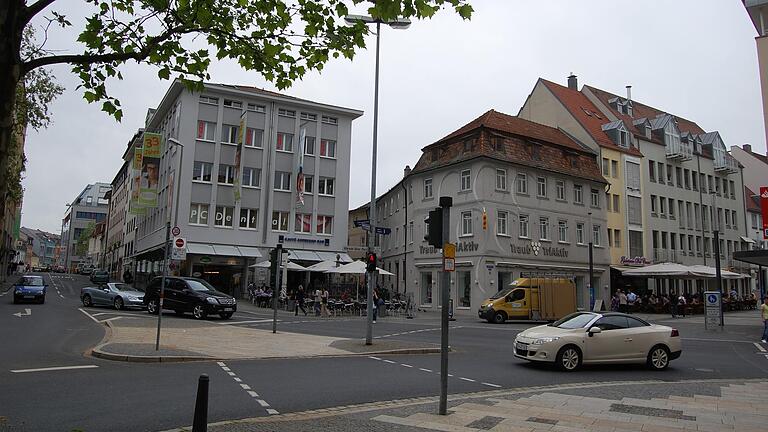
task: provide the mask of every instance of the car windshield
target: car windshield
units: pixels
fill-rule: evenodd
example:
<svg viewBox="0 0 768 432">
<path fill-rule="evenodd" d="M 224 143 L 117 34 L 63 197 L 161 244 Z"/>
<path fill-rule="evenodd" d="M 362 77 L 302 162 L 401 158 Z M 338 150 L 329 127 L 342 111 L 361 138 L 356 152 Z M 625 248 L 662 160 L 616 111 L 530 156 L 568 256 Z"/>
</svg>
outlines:
<svg viewBox="0 0 768 432">
<path fill-rule="evenodd" d="M 551 326 L 564 329 L 569 329 L 584 328 L 588 323 L 594 319 L 595 315 L 588 313 L 575 313 L 567 316 L 549 325 Z"/>
<path fill-rule="evenodd" d="M 122 283 L 114 283 L 116 284 L 112 284 L 112 287 L 119 291 L 134 291 L 133 287 L 132 287 L 129 285 Z"/>
<path fill-rule="evenodd" d="M 213 287 L 205 281 L 199 280 L 195 280 L 187 279 L 186 281 L 190 289 L 197 291 L 215 291 L 215 288 Z"/>
<path fill-rule="evenodd" d="M 21 278 L 18 284 L 20 285 L 29 286 L 44 286 L 43 279 L 39 277 L 24 277 L 22 278 Z"/>
<path fill-rule="evenodd" d="M 512 288 L 506 288 L 497 292 L 497 293 L 490 297 L 490 299 L 496 299 L 504 297 L 508 295 L 512 290 Z"/>
</svg>

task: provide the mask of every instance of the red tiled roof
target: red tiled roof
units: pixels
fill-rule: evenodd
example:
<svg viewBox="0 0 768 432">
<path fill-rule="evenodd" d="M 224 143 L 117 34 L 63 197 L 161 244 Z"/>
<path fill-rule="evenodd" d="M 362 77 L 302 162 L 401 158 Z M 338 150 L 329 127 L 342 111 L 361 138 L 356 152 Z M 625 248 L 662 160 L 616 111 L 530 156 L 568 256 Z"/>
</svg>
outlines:
<svg viewBox="0 0 768 432">
<path fill-rule="evenodd" d="M 412 171 L 415 173 L 481 157 L 487 157 L 586 179 L 603 183 L 607 182 L 602 176 L 594 153 L 558 129 L 490 110 L 479 117 L 433 144 L 424 147 L 422 155 Z M 502 148 L 496 149 L 492 140 L 502 139 Z M 466 150 L 464 146 L 465 140 L 471 140 L 471 150 Z"/>
<path fill-rule="evenodd" d="M 746 206 L 746 210 L 752 212 L 761 213 L 760 198 L 754 196 L 758 194 L 756 194 L 750 189 L 745 186 L 744 189 L 745 198 Z"/>
<path fill-rule="evenodd" d="M 602 129 L 603 125 L 610 122 L 610 119 L 601 114 L 599 110 L 583 93 L 541 78 L 539 79 L 555 96 L 601 147 L 607 148 L 642 157 L 641 153 L 636 147 L 624 148 L 616 145 Z M 633 127 L 630 121 L 627 127 Z"/>
</svg>

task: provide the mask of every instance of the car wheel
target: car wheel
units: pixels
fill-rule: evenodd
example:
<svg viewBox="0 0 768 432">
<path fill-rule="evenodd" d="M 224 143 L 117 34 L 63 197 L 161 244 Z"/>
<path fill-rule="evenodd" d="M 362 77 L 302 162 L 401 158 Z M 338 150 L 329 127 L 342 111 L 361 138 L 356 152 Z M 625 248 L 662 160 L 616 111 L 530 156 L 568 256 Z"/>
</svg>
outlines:
<svg viewBox="0 0 768 432">
<path fill-rule="evenodd" d="M 122 310 L 124 307 L 124 302 L 122 298 L 120 297 L 116 297 L 114 301 L 114 308 L 117 310 Z"/>
<path fill-rule="evenodd" d="M 568 345 L 562 348 L 561 348 L 556 357 L 556 366 L 560 369 L 566 371 L 575 371 L 581 366 L 582 360 L 582 355 L 579 349 L 572 345 Z"/>
<path fill-rule="evenodd" d="M 207 314 L 204 309 L 203 305 L 199 304 L 194 306 L 192 313 L 193 313 L 194 318 L 201 320 L 206 318 Z"/>
<path fill-rule="evenodd" d="M 87 294 L 83 296 L 82 301 L 82 302 L 85 307 L 89 307 L 93 305 L 90 295 Z"/>
<path fill-rule="evenodd" d="M 497 311 L 493 316 L 493 322 L 496 324 L 503 324 L 506 320 L 506 314 L 502 311 Z"/>
<path fill-rule="evenodd" d="M 147 310 L 149 314 L 157 314 L 159 309 L 158 305 L 157 300 L 153 299 L 149 301 L 147 305 Z"/>
<path fill-rule="evenodd" d="M 670 358 L 670 354 L 668 348 L 662 345 L 657 345 L 652 348 L 648 355 L 647 363 L 649 367 L 653 370 L 660 371 L 665 369 L 669 366 Z"/>
<path fill-rule="evenodd" d="M 225 320 L 230 319 L 233 315 L 233 313 L 231 312 L 225 312 L 227 313 L 222 313 L 221 312 L 220 317 Z"/>
</svg>

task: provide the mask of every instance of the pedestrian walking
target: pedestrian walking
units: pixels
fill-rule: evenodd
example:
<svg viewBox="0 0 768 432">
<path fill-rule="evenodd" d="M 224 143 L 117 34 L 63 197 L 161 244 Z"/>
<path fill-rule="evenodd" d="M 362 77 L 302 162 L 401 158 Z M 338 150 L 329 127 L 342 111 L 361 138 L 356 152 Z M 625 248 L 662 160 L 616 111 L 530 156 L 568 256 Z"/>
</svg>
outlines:
<svg viewBox="0 0 768 432">
<path fill-rule="evenodd" d="M 672 318 L 677 318 L 678 312 L 678 304 L 679 300 L 678 297 L 671 293 L 670 298 L 670 306 Z"/>
<path fill-rule="evenodd" d="M 681 317 L 685 318 L 685 312 L 687 304 L 687 300 L 683 294 L 680 294 L 679 298 L 678 299 L 678 312 L 683 316 Z"/>
<path fill-rule="evenodd" d="M 324 288 L 321 294 L 321 315 L 324 317 L 329 317 L 328 308 L 328 306 L 329 292 L 325 289 Z"/>
<path fill-rule="evenodd" d="M 763 303 L 760 308 L 761 312 L 761 317 L 763 321 L 764 325 L 764 329 L 762 339 L 761 341 L 764 343 L 768 343 L 768 295 L 763 299 Z"/>
<path fill-rule="evenodd" d="M 321 308 L 322 290 L 318 288 L 317 288 L 314 293 L 314 304 L 315 316 L 320 316 L 321 314 Z"/>
<path fill-rule="evenodd" d="M 303 286 L 299 285 L 296 293 L 295 294 L 295 316 L 298 316 L 299 309 L 301 309 L 305 316 L 308 314 L 304 306 L 305 294 Z"/>
<path fill-rule="evenodd" d="M 628 301 L 627 296 L 623 291 L 619 289 L 618 291 L 619 299 L 619 311 L 623 313 L 627 313 L 627 307 Z"/>
<path fill-rule="evenodd" d="M 614 295 L 612 296 L 610 308 L 612 312 L 618 312 L 619 310 L 619 297 L 618 293 L 614 293 Z"/>
<path fill-rule="evenodd" d="M 634 293 L 632 289 L 630 289 L 629 292 L 626 297 L 627 299 L 627 313 L 631 313 L 634 309 L 638 298 L 637 294 Z"/>
<path fill-rule="evenodd" d="M 377 288 L 374 288 L 373 293 L 373 323 L 376 323 L 378 312 L 378 307 L 380 299 L 379 293 Z"/>
</svg>

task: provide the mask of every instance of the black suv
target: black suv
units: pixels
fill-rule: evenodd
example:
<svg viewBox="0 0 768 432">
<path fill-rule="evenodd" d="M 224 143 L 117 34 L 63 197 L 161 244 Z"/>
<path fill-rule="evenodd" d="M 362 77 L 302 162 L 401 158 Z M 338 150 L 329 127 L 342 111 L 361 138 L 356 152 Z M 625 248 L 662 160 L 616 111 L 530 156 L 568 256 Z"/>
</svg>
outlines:
<svg viewBox="0 0 768 432">
<path fill-rule="evenodd" d="M 190 311 L 196 319 L 204 319 L 210 314 L 217 314 L 224 319 L 229 319 L 236 310 L 236 300 L 231 296 L 217 290 L 207 282 L 200 279 L 188 277 L 166 277 L 164 293 L 163 309 L 174 310 L 178 315 Z M 146 290 L 143 300 L 150 314 L 157 314 L 159 310 L 159 296 L 161 277 L 156 277 L 151 281 Z"/>
</svg>

